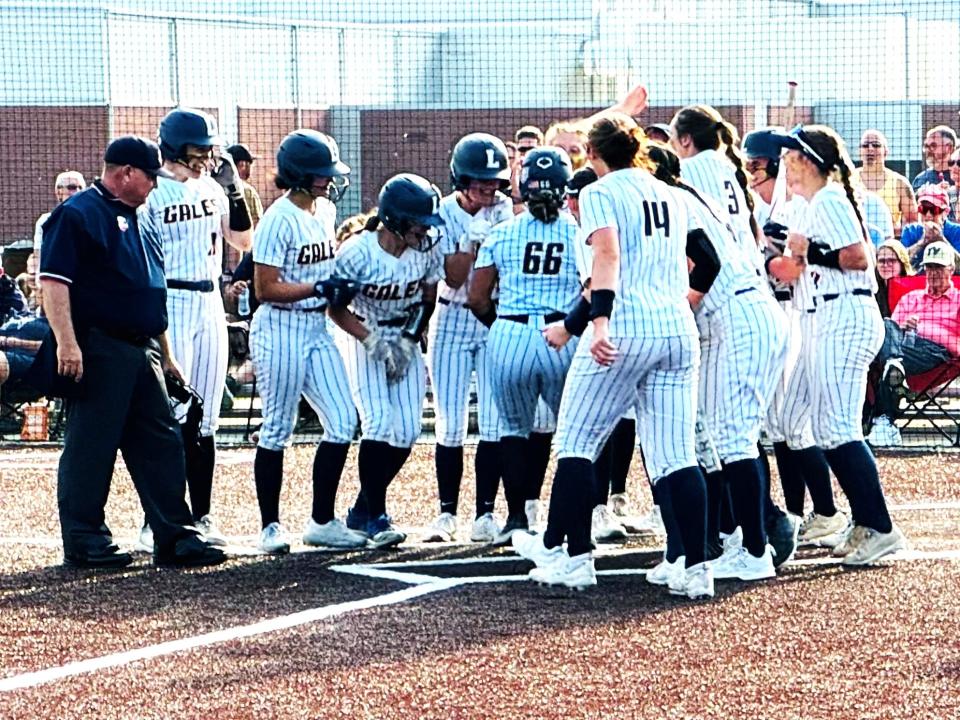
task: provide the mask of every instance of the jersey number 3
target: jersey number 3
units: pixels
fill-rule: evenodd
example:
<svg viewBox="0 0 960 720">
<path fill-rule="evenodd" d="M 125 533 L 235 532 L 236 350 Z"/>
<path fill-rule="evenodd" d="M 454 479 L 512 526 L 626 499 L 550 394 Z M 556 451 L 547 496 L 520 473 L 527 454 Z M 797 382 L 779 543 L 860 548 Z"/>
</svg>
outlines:
<svg viewBox="0 0 960 720">
<path fill-rule="evenodd" d="M 523 261 L 523 274 L 534 274 L 555 275 L 559 273 L 561 265 L 561 258 L 564 248 L 563 243 L 549 243 L 545 245 L 540 242 L 529 242 L 526 246 Z"/>
</svg>

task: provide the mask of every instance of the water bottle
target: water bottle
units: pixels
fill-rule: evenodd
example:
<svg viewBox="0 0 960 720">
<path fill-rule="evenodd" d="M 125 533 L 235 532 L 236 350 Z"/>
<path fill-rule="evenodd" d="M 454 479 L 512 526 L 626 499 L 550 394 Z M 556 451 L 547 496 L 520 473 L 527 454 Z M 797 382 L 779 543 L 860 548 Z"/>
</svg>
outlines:
<svg viewBox="0 0 960 720">
<path fill-rule="evenodd" d="M 250 302 L 250 292 L 249 287 L 245 287 L 238 296 L 238 315 L 242 318 L 249 317 L 251 313 Z"/>
<path fill-rule="evenodd" d="M 905 349 L 913 348 L 915 345 L 917 333 L 916 334 L 916 329 L 909 329 L 904 332 L 902 343 L 902 348 Z"/>
</svg>

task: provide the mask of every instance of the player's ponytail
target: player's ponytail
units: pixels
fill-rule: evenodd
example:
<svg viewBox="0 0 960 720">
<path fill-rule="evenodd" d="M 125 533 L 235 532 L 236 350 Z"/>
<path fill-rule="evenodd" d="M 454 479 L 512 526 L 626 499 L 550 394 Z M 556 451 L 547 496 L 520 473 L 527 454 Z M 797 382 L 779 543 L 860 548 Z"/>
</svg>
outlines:
<svg viewBox="0 0 960 720">
<path fill-rule="evenodd" d="M 525 200 L 526 206 L 530 213 L 539 221 L 548 224 L 555 222 L 559 217 L 560 209 L 562 205 L 562 200 L 557 194 L 547 191 L 530 193 Z"/>
<path fill-rule="evenodd" d="M 738 139 L 736 130 L 730 123 L 721 122 L 718 131 L 718 137 L 725 146 L 726 150 L 726 156 L 734 166 L 736 179 L 742 190 L 747 208 L 750 214 L 749 219 L 751 229 L 755 237 L 760 237 L 759 228 L 754 214 L 755 206 L 754 199 L 750 191 L 744 165 L 743 158 L 737 147 Z"/>
<path fill-rule="evenodd" d="M 650 143 L 648 147 L 648 155 L 654 166 L 653 174 L 655 178 L 671 186 L 685 191 L 693 195 L 721 225 L 727 224 L 718 217 L 710 205 L 695 188 L 683 181 L 681 177 L 681 166 L 679 158 L 670 147 L 659 143 Z"/>
<path fill-rule="evenodd" d="M 803 135 L 807 142 L 822 158 L 822 164 L 812 160 L 822 174 L 829 177 L 831 171 L 836 170 L 848 200 L 853 208 L 859 223 L 864 240 L 870 244 L 862 212 L 853 189 L 851 180 L 852 170 L 852 165 L 842 139 L 832 128 L 824 125 L 815 125 L 803 127 Z"/>
<path fill-rule="evenodd" d="M 370 216 L 366 220 L 364 226 L 364 230 L 371 232 L 378 230 L 381 224 L 381 221 L 377 213 L 376 207 L 370 212 Z"/>
<path fill-rule="evenodd" d="M 847 197 L 852 206 L 860 224 L 861 232 L 865 241 L 869 243 L 869 239 L 863 217 L 851 183 L 851 171 L 849 165 L 841 158 L 838 162 L 837 166 L 840 176 L 840 181 L 844 188 Z"/>
</svg>

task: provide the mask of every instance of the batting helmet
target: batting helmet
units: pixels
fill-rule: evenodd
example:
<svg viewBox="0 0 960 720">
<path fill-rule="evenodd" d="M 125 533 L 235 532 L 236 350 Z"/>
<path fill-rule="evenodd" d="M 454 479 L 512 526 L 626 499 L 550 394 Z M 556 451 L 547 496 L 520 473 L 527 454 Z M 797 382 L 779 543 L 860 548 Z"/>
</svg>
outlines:
<svg viewBox="0 0 960 720">
<path fill-rule="evenodd" d="M 583 188 L 590 184 L 597 181 L 598 177 L 595 171 L 592 167 L 587 166 L 575 172 L 567 185 L 566 191 L 568 196 L 574 197 L 578 197 Z"/>
<path fill-rule="evenodd" d="M 527 153 L 522 162 L 519 180 L 519 188 L 522 199 L 526 202 L 532 197 L 541 196 L 552 196 L 558 203 L 562 201 L 568 183 L 573 176 L 572 164 L 568 155 L 562 148 L 549 146 L 535 148 Z"/>
<path fill-rule="evenodd" d="M 453 187 L 459 191 L 467 188 L 471 180 L 499 180 L 503 190 L 510 186 L 510 171 L 506 147 L 500 139 L 492 135 L 484 133 L 471 133 L 461 138 L 456 144 L 453 150 L 450 166 Z"/>
<path fill-rule="evenodd" d="M 316 177 L 328 177 L 334 179 L 329 188 L 329 199 L 335 203 L 341 198 L 350 182 L 345 176 L 350 173 L 350 167 L 340 160 L 338 145 L 332 137 L 311 129 L 299 129 L 287 135 L 279 146 L 277 154 L 277 178 L 288 188 L 309 191 Z"/>
<path fill-rule="evenodd" d="M 186 146 L 210 147 L 224 143 L 217 133 L 216 120 L 210 115 L 200 110 L 187 108 L 176 108 L 168 113 L 161 121 L 159 127 L 159 146 L 164 160 L 175 161 L 184 158 Z"/>
<path fill-rule="evenodd" d="M 742 149 L 748 159 L 767 159 L 767 174 L 775 179 L 779 171 L 779 162 L 782 146 L 774 141 L 774 137 L 779 134 L 776 129 L 769 128 L 752 131 L 743 137 L 742 144 Z"/>
<path fill-rule="evenodd" d="M 377 215 L 387 229 L 399 236 L 404 236 L 415 226 L 437 227 L 443 223 L 439 210 L 441 194 L 438 188 L 426 179 L 416 174 L 403 173 L 391 177 L 383 186 L 379 194 Z M 436 242 L 436 233 L 429 233 L 426 237 L 420 239 L 418 250 L 428 251 Z"/>
</svg>

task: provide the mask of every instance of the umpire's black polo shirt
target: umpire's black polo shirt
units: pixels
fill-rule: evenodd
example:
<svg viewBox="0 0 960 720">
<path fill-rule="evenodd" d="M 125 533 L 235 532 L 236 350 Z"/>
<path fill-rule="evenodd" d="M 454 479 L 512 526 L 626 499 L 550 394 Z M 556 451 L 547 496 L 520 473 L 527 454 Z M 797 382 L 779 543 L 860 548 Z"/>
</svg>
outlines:
<svg viewBox="0 0 960 720">
<path fill-rule="evenodd" d="M 69 284 L 73 321 L 78 333 L 94 326 L 108 333 L 123 337 L 156 337 L 167 328 L 166 295 L 162 248 L 159 238 L 146 238 L 140 234 L 136 210 L 116 198 L 97 180 L 89 188 L 72 196 L 54 210 L 43 226 L 40 276 Z"/>
</svg>

